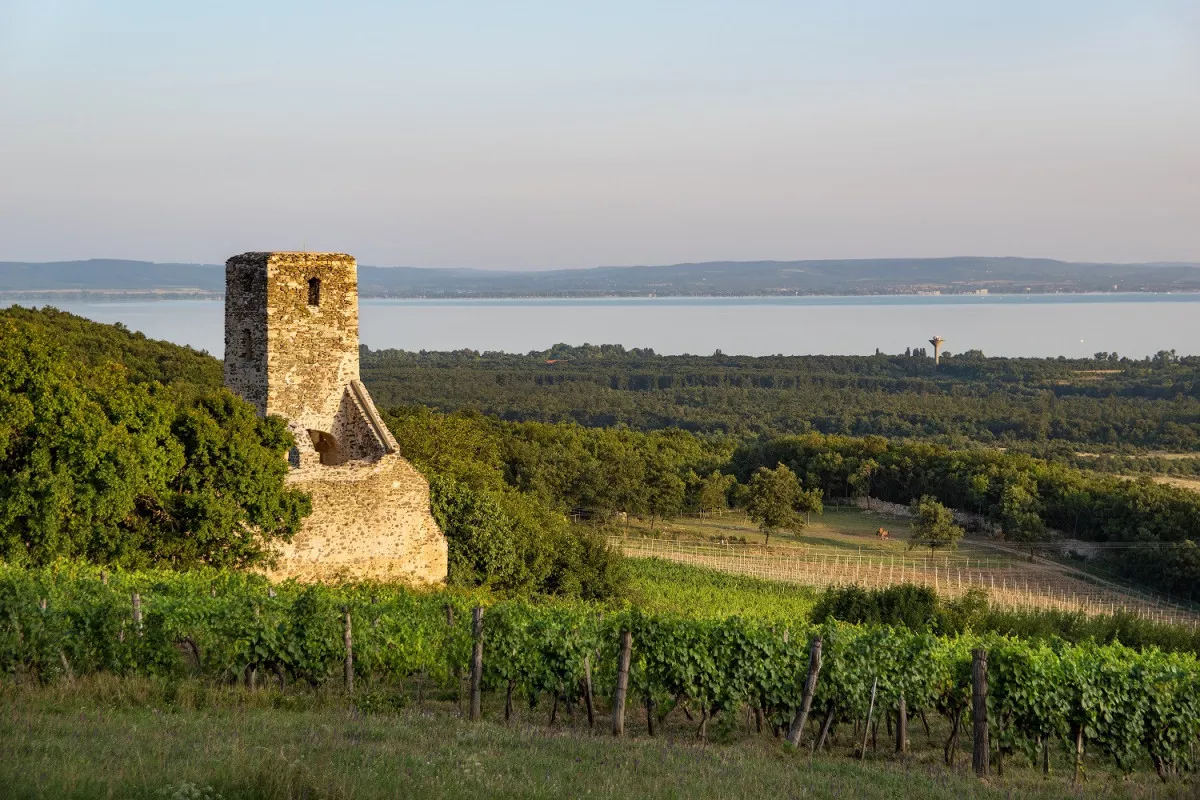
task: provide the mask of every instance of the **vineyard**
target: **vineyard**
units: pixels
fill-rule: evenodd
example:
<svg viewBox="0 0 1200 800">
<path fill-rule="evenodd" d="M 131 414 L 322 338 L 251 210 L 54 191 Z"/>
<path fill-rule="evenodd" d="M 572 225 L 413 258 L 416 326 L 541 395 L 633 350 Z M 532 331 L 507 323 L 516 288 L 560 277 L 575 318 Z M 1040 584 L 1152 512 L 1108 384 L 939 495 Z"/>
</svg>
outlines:
<svg viewBox="0 0 1200 800">
<path fill-rule="evenodd" d="M 676 709 L 691 717 L 701 738 L 713 725 L 752 712 L 764 728 L 805 748 L 831 748 L 835 728 L 854 743 L 882 719 L 898 727 L 897 751 L 904 752 L 907 720 L 940 714 L 946 721 L 945 761 L 988 739 L 996 761 L 1008 754 L 1046 763 L 1050 750 L 1102 758 L 1127 772 L 1152 765 L 1164 777 L 1190 770 L 1200 726 L 1200 667 L 1194 655 L 1132 650 L 1120 645 L 1035 644 L 992 635 L 942 638 L 908 630 L 837 623 L 776 625 L 737 618 L 702 620 L 585 605 L 500 601 L 481 608 L 482 597 L 458 592 L 414 592 L 390 585 L 272 586 L 261 578 L 230 574 L 137 573 L 108 575 L 82 566 L 35 572 L 0 566 L 0 672 L 19 682 L 73 682 L 85 674 L 149 675 L 168 680 L 187 676 L 223 683 L 342 687 L 351 692 L 414 681 L 459 691 L 470 674 L 471 718 L 479 718 L 482 693 L 503 697 L 506 718 L 517 700 L 549 702 L 551 722 L 560 704 L 586 709 L 591 720 L 611 713 L 614 732 L 622 729 L 625 705 L 644 706 L 649 733 Z M 984 696 L 972 671 L 976 649 L 986 652 Z M 967 731 L 984 721 L 984 738 Z"/>
<path fill-rule="evenodd" d="M 608 542 L 628 556 L 656 558 L 759 578 L 821 588 L 852 585 L 879 588 L 907 583 L 931 587 L 940 595 L 956 597 L 973 588 L 986 590 L 990 602 L 997 607 L 1019 611 L 1055 609 L 1092 615 L 1123 612 L 1148 620 L 1194 627 L 1200 623 L 1200 615 L 1190 608 L 1123 587 L 1115 588 L 1073 576 L 1061 570 L 1005 557 L 997 558 L 960 556 L 953 559 L 859 551 L 824 552 L 811 548 L 788 546 L 765 547 L 649 538 L 612 536 Z"/>
</svg>

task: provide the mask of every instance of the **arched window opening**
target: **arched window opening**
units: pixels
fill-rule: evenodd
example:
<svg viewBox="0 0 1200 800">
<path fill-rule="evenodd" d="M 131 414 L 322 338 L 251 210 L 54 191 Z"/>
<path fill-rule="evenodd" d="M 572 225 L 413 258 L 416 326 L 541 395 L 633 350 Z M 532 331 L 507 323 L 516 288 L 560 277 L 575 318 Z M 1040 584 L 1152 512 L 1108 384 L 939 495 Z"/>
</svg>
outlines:
<svg viewBox="0 0 1200 800">
<path fill-rule="evenodd" d="M 308 282 L 308 299 L 307 301 L 309 306 L 320 306 L 320 300 L 321 282 L 319 278 L 313 277 Z"/>
<path fill-rule="evenodd" d="M 320 464 L 328 466 L 334 466 L 344 463 L 346 459 L 341 452 L 336 439 L 333 435 L 327 432 L 315 430 L 308 431 L 314 447 L 320 456 Z"/>
</svg>

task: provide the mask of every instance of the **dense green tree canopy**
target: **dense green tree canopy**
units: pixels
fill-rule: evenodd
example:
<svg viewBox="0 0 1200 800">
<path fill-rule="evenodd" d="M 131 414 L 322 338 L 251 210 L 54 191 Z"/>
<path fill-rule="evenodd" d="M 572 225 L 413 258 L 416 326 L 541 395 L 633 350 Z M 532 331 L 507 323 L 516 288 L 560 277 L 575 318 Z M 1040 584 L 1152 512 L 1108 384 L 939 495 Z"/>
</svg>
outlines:
<svg viewBox="0 0 1200 800">
<path fill-rule="evenodd" d="M 972 443 L 1072 456 L 1078 451 L 1109 452 L 1134 449 L 1200 450 L 1200 356 L 1179 358 L 1168 355 L 1136 361 L 1103 352 L 1090 359 L 985 358 L 978 350 L 944 358 L 936 371 L 931 358 L 899 355 L 853 356 L 660 356 L 648 350 L 609 345 L 557 346 L 540 353 L 362 351 L 363 377 L 379 405 L 420 403 L 446 411 L 469 408 L 505 419 L 550 422 L 572 421 L 599 428 L 622 424 L 644 430 L 676 427 L 699 433 L 770 437 L 808 432 L 921 438 L 959 447 Z"/>
<path fill-rule="evenodd" d="M 695 504 L 698 512 L 703 513 L 719 512 L 728 508 L 730 491 L 736 483 L 736 479 L 731 475 L 714 470 L 702 479 L 693 479 L 693 483 L 697 486 Z"/>
<path fill-rule="evenodd" d="M 495 590 L 519 594 L 541 592 L 588 599 L 604 599 L 620 592 L 626 580 L 619 555 L 594 533 L 568 526 L 560 470 L 580 452 L 573 449 L 551 455 L 512 435 L 505 427 L 474 413 L 443 415 L 418 406 L 385 411 L 385 419 L 407 457 L 430 479 L 432 511 L 448 540 L 450 581 L 464 586 L 487 586 Z"/>
<path fill-rule="evenodd" d="M 307 497 L 284 486 L 287 468 L 284 456 L 292 441 L 280 419 L 259 420 L 251 407 L 222 389 L 186 382 L 187 367 L 179 369 L 175 386 L 168 387 L 105 357 L 123 352 L 112 340 L 132 339 L 128 333 L 102 325 L 94 337 L 78 335 L 89 328 L 64 315 L 21 312 L 0 314 L 0 556 L 12 561 L 42 564 L 61 557 L 84 558 L 104 563 L 242 566 L 263 561 L 269 540 L 291 536 L 309 509 Z"/>
</svg>

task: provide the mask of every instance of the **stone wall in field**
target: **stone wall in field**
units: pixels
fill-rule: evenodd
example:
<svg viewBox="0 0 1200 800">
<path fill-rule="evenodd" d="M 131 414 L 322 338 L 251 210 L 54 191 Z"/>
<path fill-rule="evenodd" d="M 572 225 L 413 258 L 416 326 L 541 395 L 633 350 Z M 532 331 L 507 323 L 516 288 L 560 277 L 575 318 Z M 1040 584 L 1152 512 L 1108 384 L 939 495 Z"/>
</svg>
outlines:
<svg viewBox="0 0 1200 800">
<path fill-rule="evenodd" d="M 912 511 L 908 505 L 898 504 L 874 498 L 857 497 L 852 500 L 853 505 L 866 511 L 895 517 L 913 517 Z M 966 528 L 992 533 L 998 533 L 1000 529 L 983 515 L 952 509 L 953 518 L 955 523 Z"/>
</svg>

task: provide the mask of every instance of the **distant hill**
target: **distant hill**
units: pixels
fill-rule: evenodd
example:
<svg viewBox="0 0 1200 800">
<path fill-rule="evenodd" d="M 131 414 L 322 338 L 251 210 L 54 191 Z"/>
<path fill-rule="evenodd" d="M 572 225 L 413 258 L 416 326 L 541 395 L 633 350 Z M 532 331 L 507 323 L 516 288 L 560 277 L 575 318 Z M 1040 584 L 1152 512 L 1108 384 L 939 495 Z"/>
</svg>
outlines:
<svg viewBox="0 0 1200 800">
<path fill-rule="evenodd" d="M 360 266 L 360 292 L 363 297 L 442 297 L 591 296 L 736 296 L 740 295 L 954 293 L 986 290 L 993 293 L 1120 291 L 1200 291 L 1200 263 L 1084 263 L 1025 258 L 955 257 L 950 258 L 724 262 L 521 272 Z M 0 293 L 9 297 L 27 295 L 75 296 L 95 294 L 148 295 L 168 297 L 218 295 L 223 292 L 223 266 L 217 265 L 98 260 L 41 263 L 0 262 Z"/>
<path fill-rule="evenodd" d="M 223 267 L 201 264 L 160 263 L 112 259 L 92 259 L 81 261 L 47 262 L 0 262 L 0 292 L 11 293 L 15 292 L 78 293 L 115 291 L 120 292 L 187 292 L 224 293 Z"/>
</svg>

